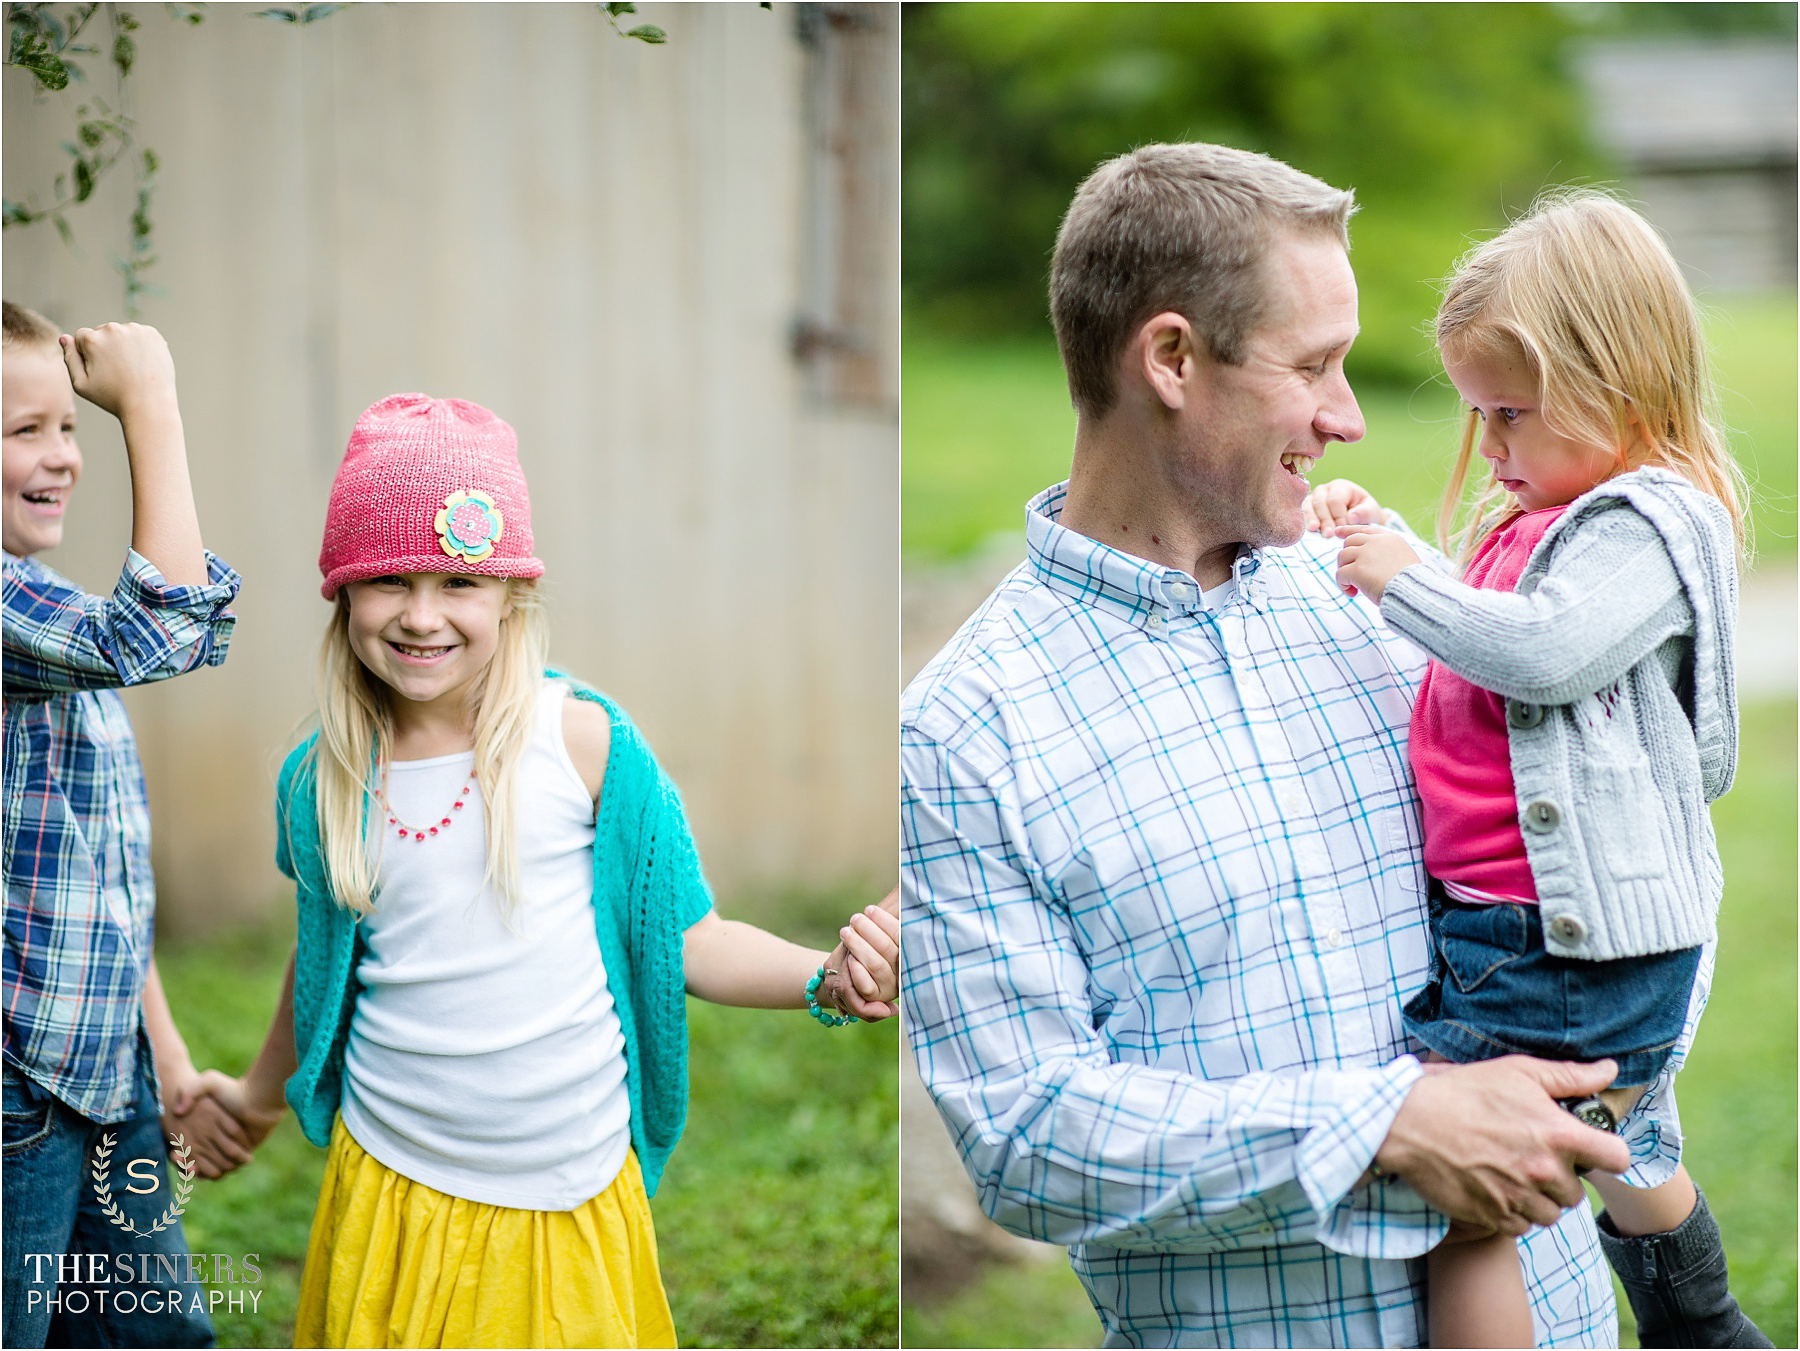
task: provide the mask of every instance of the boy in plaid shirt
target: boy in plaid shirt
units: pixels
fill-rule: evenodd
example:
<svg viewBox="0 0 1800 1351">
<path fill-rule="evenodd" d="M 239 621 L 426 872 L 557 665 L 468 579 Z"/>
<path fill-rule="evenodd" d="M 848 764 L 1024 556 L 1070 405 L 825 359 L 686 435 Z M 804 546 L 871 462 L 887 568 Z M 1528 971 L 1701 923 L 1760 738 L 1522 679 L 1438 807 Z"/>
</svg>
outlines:
<svg viewBox="0 0 1800 1351">
<path fill-rule="evenodd" d="M 178 1220 L 149 1235 L 172 1201 L 157 1087 L 173 1101 L 198 1076 L 171 1018 L 152 957 L 154 898 L 143 773 L 118 689 L 224 661 L 239 578 L 201 545 L 168 347 L 154 328 L 114 323 L 66 336 L 33 311 L 4 305 L 4 453 L 0 519 L 4 550 L 4 955 L 0 978 L 3 993 L 4 1191 L 4 1335 L 8 1345 L 212 1345 L 212 1332 Z M 75 392 L 121 420 L 132 477 L 133 539 L 112 596 L 92 596 L 32 557 L 60 543 L 68 498 L 83 465 L 74 437 Z M 111 1137 L 109 1201 L 129 1218 L 131 1233 L 107 1216 L 88 1170 L 94 1149 Z M 213 1177 L 241 1160 L 212 1152 L 192 1164 Z M 137 1159 L 153 1160 L 159 1182 L 147 1192 L 149 1176 Z"/>
</svg>

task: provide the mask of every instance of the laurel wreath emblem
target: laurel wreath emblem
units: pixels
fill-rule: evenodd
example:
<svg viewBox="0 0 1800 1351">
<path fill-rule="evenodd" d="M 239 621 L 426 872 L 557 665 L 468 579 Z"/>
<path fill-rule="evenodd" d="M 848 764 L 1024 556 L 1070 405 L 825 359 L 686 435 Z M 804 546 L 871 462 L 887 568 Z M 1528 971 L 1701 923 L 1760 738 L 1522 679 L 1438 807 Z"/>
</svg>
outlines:
<svg viewBox="0 0 1800 1351">
<path fill-rule="evenodd" d="M 116 1144 L 116 1134 L 105 1131 L 95 1152 L 95 1160 L 91 1170 L 94 1194 L 108 1220 L 130 1236 L 150 1236 L 170 1226 L 184 1211 L 191 1195 L 196 1169 L 183 1134 L 171 1135 L 170 1157 L 174 1161 L 177 1175 L 171 1185 L 175 1198 L 150 1228 L 140 1229 L 126 1216 L 107 1186 L 111 1156 Z"/>
</svg>

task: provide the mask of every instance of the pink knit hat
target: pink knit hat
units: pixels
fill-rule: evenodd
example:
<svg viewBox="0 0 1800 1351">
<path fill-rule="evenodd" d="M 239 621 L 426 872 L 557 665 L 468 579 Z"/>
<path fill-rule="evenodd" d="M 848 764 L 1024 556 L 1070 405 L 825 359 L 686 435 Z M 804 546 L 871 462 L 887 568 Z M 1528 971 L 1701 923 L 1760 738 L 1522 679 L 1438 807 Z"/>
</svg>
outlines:
<svg viewBox="0 0 1800 1351">
<path fill-rule="evenodd" d="M 462 400 L 439 400 L 417 393 L 392 395 L 370 406 L 357 419 L 331 489 L 319 562 L 324 578 L 322 593 L 329 600 L 344 583 L 392 573 L 449 572 L 528 578 L 540 577 L 544 566 L 533 554 L 527 485 L 518 463 L 514 429 L 483 406 Z"/>
</svg>

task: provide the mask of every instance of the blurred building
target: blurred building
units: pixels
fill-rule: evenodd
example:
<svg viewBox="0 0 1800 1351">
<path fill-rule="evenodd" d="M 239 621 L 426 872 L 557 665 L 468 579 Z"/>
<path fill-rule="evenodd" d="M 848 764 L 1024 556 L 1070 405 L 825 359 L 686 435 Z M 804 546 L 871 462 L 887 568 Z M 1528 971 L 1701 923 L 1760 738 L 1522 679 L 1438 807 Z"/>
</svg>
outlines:
<svg viewBox="0 0 1800 1351">
<path fill-rule="evenodd" d="M 1575 64 L 1589 97 L 1597 140 L 1625 167 L 1625 186 L 1667 238 L 1693 285 L 1722 289 L 1749 289 L 1796 284 L 1797 154 L 1796 51 L 1792 40 L 1642 40 L 1597 41 L 1578 50 Z"/>
<path fill-rule="evenodd" d="M 271 22 L 237 6 L 212 6 L 196 28 L 146 7 L 127 95 L 162 169 L 152 205 L 157 259 L 142 317 L 165 332 L 174 353 L 206 542 L 244 575 L 237 631 L 225 666 L 127 695 L 149 777 L 163 911 L 177 928 L 253 914 L 278 903 L 270 807 L 274 772 L 311 709 L 314 660 L 328 613 L 315 568 L 327 489 L 355 414 L 384 394 L 414 390 L 484 402 L 517 428 L 550 599 L 554 660 L 619 698 L 682 788 L 710 876 L 721 891 L 888 880 L 894 867 L 897 661 L 897 14 L 889 5 L 647 5 L 633 18 L 666 28 L 666 46 L 620 39 L 595 4 L 354 5 L 305 27 Z M 4 293 L 70 329 L 121 317 L 121 287 L 109 260 L 124 251 L 134 187 L 121 167 L 72 215 L 74 248 L 45 225 L 6 232 Z M 85 407 L 81 427 L 87 466 L 64 545 L 44 560 L 94 590 L 111 590 L 129 537 L 129 489 L 116 423 Z M 18 68 L 5 73 L 5 195 L 47 197 L 81 98 L 111 95 L 111 70 L 89 57 L 90 90 L 42 96 Z"/>
</svg>

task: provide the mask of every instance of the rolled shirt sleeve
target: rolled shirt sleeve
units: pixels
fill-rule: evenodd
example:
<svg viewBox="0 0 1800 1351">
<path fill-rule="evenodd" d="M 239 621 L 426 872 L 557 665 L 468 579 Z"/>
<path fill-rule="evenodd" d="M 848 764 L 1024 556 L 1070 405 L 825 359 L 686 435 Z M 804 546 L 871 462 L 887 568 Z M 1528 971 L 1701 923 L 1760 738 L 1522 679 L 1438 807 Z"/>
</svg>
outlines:
<svg viewBox="0 0 1800 1351">
<path fill-rule="evenodd" d="M 34 560 L 7 557 L 4 575 L 4 673 L 9 695 L 48 695 L 70 691 L 125 687 L 163 679 L 224 661 L 235 618 L 228 607 L 241 585 L 238 573 L 207 551 L 208 584 L 201 586 L 170 586 L 150 561 L 130 550 L 111 596 L 91 595 Z"/>
</svg>

